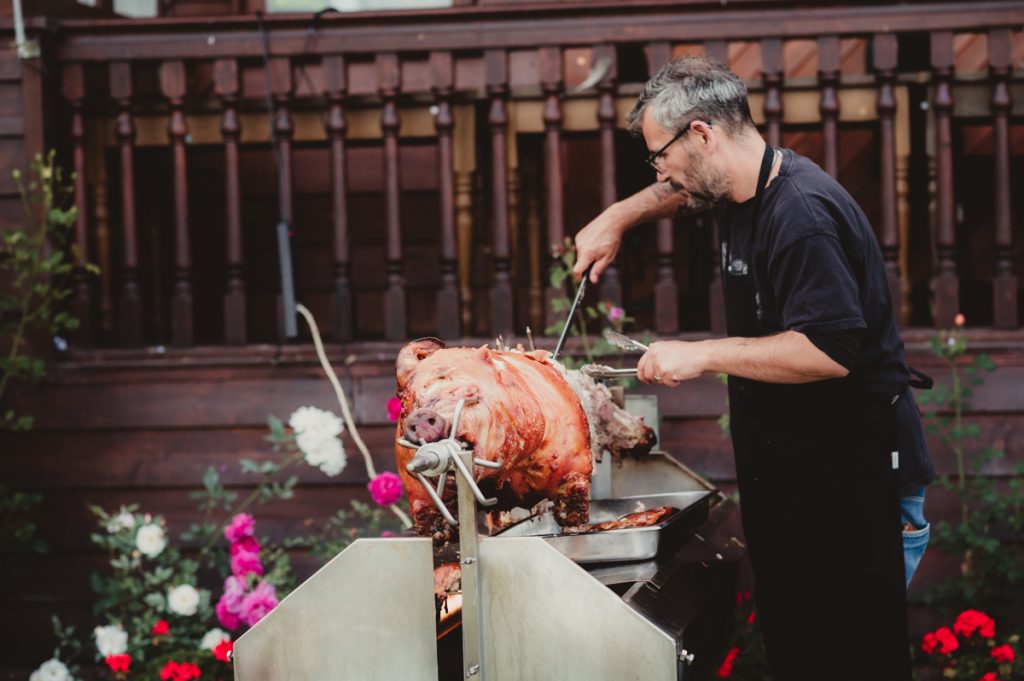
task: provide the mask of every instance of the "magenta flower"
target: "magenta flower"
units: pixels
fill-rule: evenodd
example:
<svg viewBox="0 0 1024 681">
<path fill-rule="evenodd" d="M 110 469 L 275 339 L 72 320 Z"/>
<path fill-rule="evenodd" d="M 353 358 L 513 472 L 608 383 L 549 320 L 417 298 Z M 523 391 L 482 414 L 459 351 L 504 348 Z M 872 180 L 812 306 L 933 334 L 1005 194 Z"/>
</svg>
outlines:
<svg viewBox="0 0 1024 681">
<path fill-rule="evenodd" d="M 380 537 L 383 538 L 391 538 L 397 536 L 394 532 L 387 530 L 385 530 L 381 532 Z"/>
<path fill-rule="evenodd" d="M 367 486 L 375 502 L 382 506 L 388 506 L 393 504 L 401 498 L 402 494 L 402 485 L 399 476 L 394 473 L 389 471 L 385 471 L 374 478 L 369 482 Z"/>
<path fill-rule="evenodd" d="M 241 622 L 238 615 L 231 611 L 225 601 L 223 596 L 215 606 L 215 612 L 220 624 L 229 630 L 237 629 Z"/>
<path fill-rule="evenodd" d="M 241 618 L 248 626 L 253 626 L 274 608 L 278 604 L 275 587 L 266 581 L 262 581 L 243 599 Z"/>
<path fill-rule="evenodd" d="M 237 577 L 244 578 L 251 574 L 262 575 L 264 570 L 259 554 L 246 551 L 240 551 L 231 555 L 230 564 L 232 573 Z"/>
<path fill-rule="evenodd" d="M 249 536 L 241 539 L 231 544 L 230 549 L 231 556 L 241 552 L 254 553 L 259 554 L 261 547 L 258 541 L 255 537 Z"/>
<path fill-rule="evenodd" d="M 607 319 L 612 322 L 618 321 L 618 320 L 623 318 L 625 313 L 623 308 L 613 305 L 608 308 Z"/>
<path fill-rule="evenodd" d="M 238 541 L 245 537 L 249 537 L 253 536 L 254 530 L 254 519 L 250 514 L 244 513 L 239 513 L 234 516 L 229 524 L 225 527 L 224 532 L 226 539 L 233 543 Z"/>
<path fill-rule="evenodd" d="M 389 421 L 396 422 L 401 414 L 401 401 L 397 396 L 393 396 L 388 399 L 386 407 Z"/>
<path fill-rule="evenodd" d="M 215 612 L 221 624 L 230 630 L 236 629 L 240 623 L 240 615 L 242 611 L 242 605 L 245 595 L 246 579 L 233 576 L 228 576 L 224 583 L 224 592 L 215 607 Z"/>
</svg>

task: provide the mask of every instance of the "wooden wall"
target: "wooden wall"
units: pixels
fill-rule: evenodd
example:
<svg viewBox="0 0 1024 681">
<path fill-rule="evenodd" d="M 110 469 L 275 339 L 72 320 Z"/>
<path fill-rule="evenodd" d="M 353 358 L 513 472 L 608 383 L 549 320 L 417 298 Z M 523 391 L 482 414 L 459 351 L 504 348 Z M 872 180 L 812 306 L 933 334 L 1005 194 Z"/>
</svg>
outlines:
<svg viewBox="0 0 1024 681">
<path fill-rule="evenodd" d="M 23 398 L 22 404 L 38 417 L 35 431 L 0 438 L 0 479 L 19 488 L 40 492 L 45 500 L 34 515 L 41 537 L 53 547 L 50 555 L 21 564 L 18 578 L 4 585 L 0 600 L 0 641 L 20 643 L 4 654 L 3 663 L 30 668 L 46 657 L 51 645 L 49 619 L 52 612 L 90 629 L 88 572 L 103 568 L 104 557 L 90 546 L 89 533 L 94 524 L 86 503 L 110 507 L 137 502 L 143 510 L 166 515 L 173 537 L 197 516 L 189 493 L 199 488 L 202 472 L 212 464 L 232 488 L 244 492 L 253 482 L 239 473 L 237 461 L 244 457 L 260 460 L 272 455 L 263 438 L 268 413 L 285 418 L 298 406 L 313 405 L 338 411 L 334 396 L 307 346 L 283 347 L 265 346 L 215 353 L 109 355 L 102 364 L 87 359 L 62 365 L 56 381 Z M 714 377 L 708 376 L 674 389 L 643 389 L 660 395 L 663 448 L 728 491 L 734 490 L 734 471 L 729 441 L 723 437 L 716 419 L 727 409 L 724 388 Z M 976 394 L 971 417 L 982 426 L 981 443 L 1007 449 L 1008 459 L 989 465 L 984 474 L 1005 478 L 1024 454 L 1024 344 L 977 332 L 974 343 L 995 345 L 994 356 L 999 368 Z M 394 426 L 386 420 L 385 402 L 394 391 L 393 360 L 398 347 L 381 343 L 331 347 L 330 354 L 354 403 L 361 430 L 380 469 L 394 469 L 392 454 Z M 303 467 L 295 500 L 254 509 L 260 533 L 279 538 L 301 533 L 311 520 L 317 524 L 353 498 L 367 500 L 365 468 L 348 438 L 349 465 L 338 478 L 328 479 L 312 467 Z M 948 384 L 948 377 L 924 348 L 927 330 L 907 332 L 913 363 Z M 957 567 L 934 553 L 926 555 L 916 592 Z M 933 486 L 926 509 L 932 520 L 955 517 L 956 508 L 950 495 Z M 941 473 L 956 471 L 951 452 L 932 441 L 934 459 Z M 308 571 L 312 564 L 298 556 L 300 570 Z"/>
</svg>

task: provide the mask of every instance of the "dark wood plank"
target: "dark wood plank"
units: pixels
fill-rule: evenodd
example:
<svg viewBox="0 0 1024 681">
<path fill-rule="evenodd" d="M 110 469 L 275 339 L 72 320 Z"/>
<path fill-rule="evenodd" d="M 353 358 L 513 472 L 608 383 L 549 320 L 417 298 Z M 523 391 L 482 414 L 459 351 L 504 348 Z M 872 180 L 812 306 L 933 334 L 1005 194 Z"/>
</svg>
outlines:
<svg viewBox="0 0 1024 681">
<path fill-rule="evenodd" d="M 952 116 L 954 104 L 952 85 L 955 58 L 953 50 L 953 31 L 938 31 L 931 34 L 931 62 L 935 93 L 934 104 L 935 126 L 936 185 L 935 210 L 938 265 L 932 279 L 932 285 L 935 296 L 934 322 L 938 328 L 951 328 L 955 314 L 960 313 L 959 282 L 955 260 L 956 249 L 952 133 Z"/>
<path fill-rule="evenodd" d="M 896 102 L 894 91 L 895 71 L 898 64 L 898 49 L 897 36 L 890 34 L 879 34 L 874 36 L 872 44 L 878 91 L 877 108 L 879 120 L 879 137 L 881 156 L 879 177 L 881 200 L 881 243 L 886 272 L 897 324 L 903 324 L 903 299 L 899 260 L 900 252 L 897 195 L 895 124 Z"/>
<path fill-rule="evenodd" d="M 993 130 L 995 252 L 995 271 L 993 276 L 994 314 L 994 325 L 999 328 L 1015 328 L 1019 325 L 1018 312 L 1018 280 L 1013 264 L 1013 231 L 1011 217 L 1011 185 L 1009 115 L 1012 110 L 1009 83 L 1013 68 L 1013 47 L 1011 29 L 995 29 L 988 33 L 990 71 L 994 81 L 991 102 Z"/>
</svg>

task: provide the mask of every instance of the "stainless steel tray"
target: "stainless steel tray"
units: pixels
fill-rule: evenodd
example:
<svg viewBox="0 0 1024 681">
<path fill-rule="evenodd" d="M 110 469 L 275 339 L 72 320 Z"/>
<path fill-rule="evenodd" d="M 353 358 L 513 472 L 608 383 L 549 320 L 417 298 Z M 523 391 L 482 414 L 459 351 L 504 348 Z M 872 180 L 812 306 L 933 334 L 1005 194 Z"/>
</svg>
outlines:
<svg viewBox="0 0 1024 681">
<path fill-rule="evenodd" d="M 529 518 L 511 526 L 497 535 L 504 537 L 541 537 L 566 556 L 577 563 L 591 563 L 647 560 L 656 557 L 660 549 L 675 546 L 692 533 L 707 519 L 709 505 L 714 491 L 695 491 L 627 497 L 617 499 L 595 500 L 590 501 L 590 523 L 598 523 L 617 519 L 628 514 L 666 505 L 672 506 L 678 510 L 660 522 L 652 526 L 576 534 L 564 532 L 550 512 Z"/>
</svg>

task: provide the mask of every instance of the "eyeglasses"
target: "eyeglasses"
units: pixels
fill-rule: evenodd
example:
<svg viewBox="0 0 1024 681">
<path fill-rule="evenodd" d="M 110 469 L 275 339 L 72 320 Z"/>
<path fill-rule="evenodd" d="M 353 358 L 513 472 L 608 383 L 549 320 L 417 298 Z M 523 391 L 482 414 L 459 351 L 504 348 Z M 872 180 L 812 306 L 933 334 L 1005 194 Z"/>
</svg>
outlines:
<svg viewBox="0 0 1024 681">
<path fill-rule="evenodd" d="M 657 172 L 661 172 L 658 163 L 659 158 L 663 156 L 665 152 L 672 144 L 678 140 L 688 132 L 693 124 L 701 119 L 697 118 L 690 121 L 683 127 L 664 145 L 659 149 L 648 156 L 645 160 L 645 164 L 651 167 Z M 705 122 L 710 126 L 714 123 L 711 119 Z"/>
</svg>

